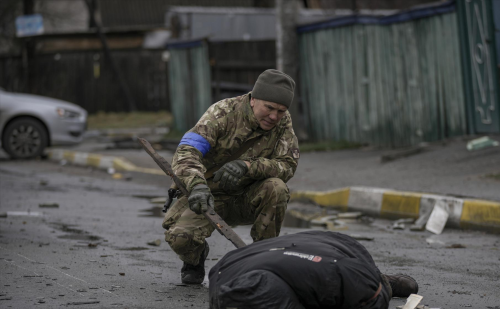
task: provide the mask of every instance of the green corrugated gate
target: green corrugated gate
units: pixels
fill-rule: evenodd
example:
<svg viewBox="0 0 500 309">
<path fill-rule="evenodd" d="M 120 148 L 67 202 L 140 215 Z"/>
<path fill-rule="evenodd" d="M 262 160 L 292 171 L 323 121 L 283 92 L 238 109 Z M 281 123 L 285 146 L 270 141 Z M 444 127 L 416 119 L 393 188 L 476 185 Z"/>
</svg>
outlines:
<svg viewBox="0 0 500 309">
<path fill-rule="evenodd" d="M 493 20 L 493 7 L 491 1 L 478 0 L 458 1 L 457 3 L 459 10 L 459 22 L 461 29 L 461 37 L 464 73 L 465 94 L 467 99 L 467 103 L 470 127 L 470 133 L 495 133 L 500 132 L 500 110 L 496 55 L 495 52 L 495 30 Z M 496 6 L 498 10 L 499 5 L 497 2 Z"/>
<path fill-rule="evenodd" d="M 353 17 L 356 21 L 342 25 L 342 19 L 315 29 L 299 27 L 301 91 L 310 135 L 317 140 L 344 140 L 390 147 L 400 147 L 414 145 L 422 141 L 433 141 L 466 133 L 466 120 L 456 11 L 448 9 L 427 17 L 394 23 L 386 19 L 380 24 L 381 19 Z"/>
<path fill-rule="evenodd" d="M 170 54 L 169 61 L 169 92 L 172 112 L 174 117 L 174 127 L 177 131 L 184 132 L 193 127 L 199 119 L 212 103 L 211 92 L 211 81 L 207 42 L 202 40 L 200 41 L 181 42 L 167 45 Z"/>
</svg>

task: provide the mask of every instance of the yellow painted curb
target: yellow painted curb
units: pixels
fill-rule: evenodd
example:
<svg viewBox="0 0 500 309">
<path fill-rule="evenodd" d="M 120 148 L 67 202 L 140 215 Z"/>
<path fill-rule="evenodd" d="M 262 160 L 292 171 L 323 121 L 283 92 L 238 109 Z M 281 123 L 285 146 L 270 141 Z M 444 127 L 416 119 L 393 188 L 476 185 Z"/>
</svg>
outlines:
<svg viewBox="0 0 500 309">
<path fill-rule="evenodd" d="M 346 212 L 348 205 L 350 190 L 349 188 L 344 188 L 342 189 L 334 190 L 326 192 L 303 191 L 291 192 L 291 200 L 308 199 L 320 205 L 338 208 Z"/>
<path fill-rule="evenodd" d="M 500 228 L 500 203 L 482 200 L 464 200 L 463 208 L 460 220 L 460 227 L 466 227 L 472 225 L 484 225 L 487 227 L 493 227 Z"/>
<path fill-rule="evenodd" d="M 419 217 L 420 201 L 422 194 L 407 192 L 389 191 L 384 192 L 382 202 L 380 214 L 383 216 L 392 217 L 406 217 L 417 218 Z"/>
<path fill-rule="evenodd" d="M 325 192 L 309 191 L 296 191 L 291 193 L 291 201 L 297 201 L 301 199 L 306 199 L 314 202 L 319 205 L 327 207 L 333 207 L 345 211 L 359 211 L 369 214 L 378 214 L 382 217 L 391 219 L 398 218 L 419 218 L 421 207 L 434 207 L 434 204 L 429 206 L 429 199 L 433 200 L 435 204 L 439 201 L 445 205 L 454 219 L 448 222 L 449 226 L 474 229 L 479 229 L 500 232 L 500 203 L 494 201 L 463 199 L 421 193 L 398 191 L 376 188 L 355 187 L 351 188 L 344 188 Z M 350 199 L 351 195 L 359 194 L 361 192 L 368 197 L 373 197 L 370 207 L 366 207 L 362 200 L 354 198 Z M 453 199 L 453 205 L 448 204 Z M 380 201 L 380 195 L 382 191 L 382 198 Z M 378 200 L 378 204 L 372 202 Z M 362 205 L 356 204 L 362 202 Z"/>
<path fill-rule="evenodd" d="M 99 167 L 100 161 L 102 156 L 94 154 L 89 154 L 87 158 L 87 165 L 89 165 L 93 167 Z"/>
</svg>

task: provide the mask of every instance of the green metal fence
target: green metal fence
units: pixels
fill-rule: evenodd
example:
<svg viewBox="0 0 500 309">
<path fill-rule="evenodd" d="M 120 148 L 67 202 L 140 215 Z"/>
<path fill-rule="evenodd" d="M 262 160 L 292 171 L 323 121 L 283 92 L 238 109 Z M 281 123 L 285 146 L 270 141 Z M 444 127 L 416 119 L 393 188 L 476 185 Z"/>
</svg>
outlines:
<svg viewBox="0 0 500 309">
<path fill-rule="evenodd" d="M 174 118 L 174 128 L 181 132 L 185 132 L 195 125 L 197 121 L 212 103 L 211 92 L 211 85 L 210 68 L 206 41 L 185 42 L 167 45 L 170 55 L 169 60 L 169 90 L 171 107 Z"/>
<path fill-rule="evenodd" d="M 466 121 L 456 13 L 452 12 L 393 24 L 356 24 L 332 28 L 325 27 L 312 31 L 299 31 L 301 90 L 310 136 L 317 140 L 344 140 L 388 147 L 401 147 L 414 145 L 422 141 L 433 141 L 466 133 Z"/>
</svg>

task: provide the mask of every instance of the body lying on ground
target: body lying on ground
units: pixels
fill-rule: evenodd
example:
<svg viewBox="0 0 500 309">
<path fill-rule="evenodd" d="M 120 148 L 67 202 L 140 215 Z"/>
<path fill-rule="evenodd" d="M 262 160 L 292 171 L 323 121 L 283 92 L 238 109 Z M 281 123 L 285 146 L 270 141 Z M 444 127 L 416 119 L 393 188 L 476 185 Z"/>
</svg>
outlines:
<svg viewBox="0 0 500 309">
<path fill-rule="evenodd" d="M 308 231 L 264 240 L 230 252 L 211 269 L 209 275 L 210 308 L 285 308 L 289 309 L 316 308 L 337 308 L 342 309 L 353 308 L 388 308 L 390 299 L 394 296 L 405 297 L 418 292 L 418 285 L 411 277 L 403 275 L 390 276 L 381 273 L 366 248 L 354 239 L 344 234 L 326 231 Z"/>
</svg>

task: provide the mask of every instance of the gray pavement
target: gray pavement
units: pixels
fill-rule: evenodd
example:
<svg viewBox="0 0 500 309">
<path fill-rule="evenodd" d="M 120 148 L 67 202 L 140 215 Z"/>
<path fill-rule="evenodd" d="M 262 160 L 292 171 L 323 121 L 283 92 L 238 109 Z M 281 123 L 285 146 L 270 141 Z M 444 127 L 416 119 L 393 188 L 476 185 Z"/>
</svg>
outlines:
<svg viewBox="0 0 500 309">
<path fill-rule="evenodd" d="M 471 152 L 466 149 L 467 140 L 458 139 L 429 145 L 423 153 L 381 164 L 381 156 L 391 151 L 368 148 L 353 150 L 302 153 L 297 171 L 295 175 L 288 184 L 291 190 L 329 190 L 353 186 L 364 186 L 430 193 L 460 197 L 475 198 L 500 201 L 500 181 L 486 176 L 492 174 L 500 174 L 500 146 Z M 142 150 L 110 150 L 105 148 L 112 145 L 88 141 L 72 148 L 72 150 L 98 153 L 107 155 L 123 157 L 140 167 L 157 168 L 153 160 Z M 158 152 L 169 160 L 173 155 L 172 151 L 163 150 Z"/>
<path fill-rule="evenodd" d="M 130 181 L 116 180 L 103 171 L 61 165 L 46 161 L 10 161 L 0 158 L 0 213 L 30 211 L 31 216 L 9 216 L 0 219 L 0 307 L 5 308 L 57 307 L 100 308 L 208 308 L 207 282 L 197 287 L 179 285 L 179 270 L 182 264 L 164 242 L 157 248 L 146 243 L 163 237 L 158 208 L 139 196 L 163 196 L 169 184 L 168 178 L 154 175 L 134 175 Z M 372 224 L 353 222 L 347 223 L 348 229 L 341 232 L 374 236 L 374 241 L 362 241 L 373 256 L 382 271 L 388 273 L 406 273 L 415 277 L 420 285 L 419 294 L 425 297 L 422 303 L 434 308 L 498 308 L 500 301 L 500 280 L 500 238 L 496 235 L 479 232 L 448 229 L 439 237 L 426 232 L 392 231 L 389 221 L 376 219 Z M 211 249 L 207 269 L 214 265 L 225 253 L 233 249 L 232 245 L 217 233 L 208 239 Z M 318 163 L 308 160 L 320 157 L 334 157 L 338 160 L 346 154 L 328 153 L 304 154 L 301 160 L 303 172 L 314 172 L 327 179 L 327 171 L 318 172 Z M 303 184 L 309 188 L 329 188 L 322 183 L 298 174 Z M 249 227 L 237 227 L 236 232 L 250 244 Z M 39 208 L 39 203 L 58 203 L 60 208 Z M 287 226 L 282 233 L 296 233 L 302 229 Z M 393 299 L 390 309 L 405 302 L 401 299 Z M 291 208 L 303 208 L 311 206 L 294 203 Z M 352 161 L 361 162 L 362 153 Z M 482 178 L 478 177 L 473 180 L 482 183 Z M 358 166 L 355 170 L 362 171 L 364 166 Z M 34 212 L 40 212 L 42 216 L 33 216 Z M 374 161 L 377 156 L 369 151 Z"/>
</svg>

